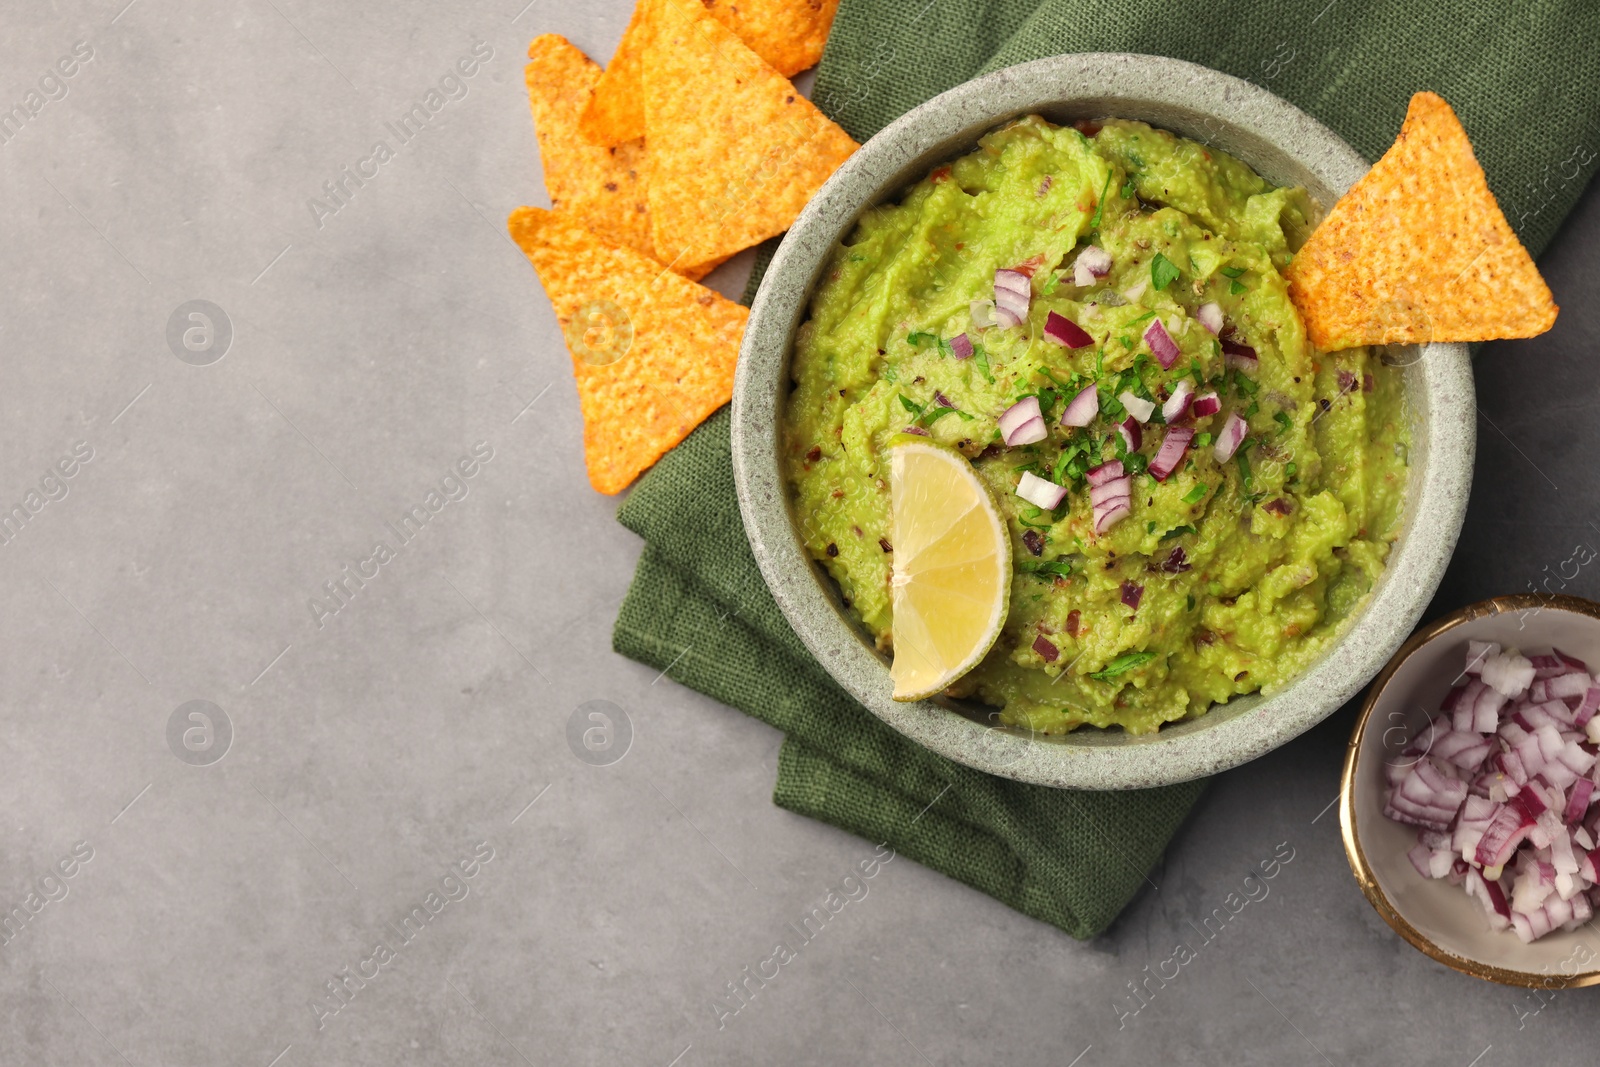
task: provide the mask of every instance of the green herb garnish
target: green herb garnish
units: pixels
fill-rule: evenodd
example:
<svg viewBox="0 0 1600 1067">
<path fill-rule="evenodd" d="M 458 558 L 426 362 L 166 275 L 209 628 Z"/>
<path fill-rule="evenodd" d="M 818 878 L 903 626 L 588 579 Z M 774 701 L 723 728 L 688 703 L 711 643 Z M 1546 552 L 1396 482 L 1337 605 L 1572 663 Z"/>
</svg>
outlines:
<svg viewBox="0 0 1600 1067">
<path fill-rule="evenodd" d="M 1219 272 L 1231 279 L 1235 279 L 1243 275 L 1245 272 L 1244 268 L 1234 267 L 1222 267 Z"/>
<path fill-rule="evenodd" d="M 1100 196 L 1100 197 L 1090 223 L 1090 230 L 1098 230 L 1101 224 L 1105 199 L 1108 192 L 1112 175 L 1109 169 Z"/>
<path fill-rule="evenodd" d="M 1196 485 L 1187 493 L 1181 499 L 1186 503 L 1192 504 L 1198 502 L 1205 497 L 1208 490 L 1208 486 L 1202 483 Z"/>
<path fill-rule="evenodd" d="M 1121 194 L 1124 199 L 1130 199 L 1134 197 L 1136 192 L 1136 183 L 1133 177 L 1130 177 L 1121 188 Z"/>
<path fill-rule="evenodd" d="M 1208 431 L 1197 434 L 1193 440 L 1192 447 L 1198 449 L 1206 447 L 1210 445 L 1214 442 L 1214 435 Z"/>
<path fill-rule="evenodd" d="M 907 342 L 914 347 L 923 348 L 938 344 L 939 340 L 937 335 L 931 332 L 915 331 L 907 334 Z"/>
<path fill-rule="evenodd" d="M 1157 252 L 1151 264 L 1151 278 L 1152 284 L 1157 291 L 1161 291 L 1178 278 L 1181 272 L 1164 254 Z"/>
<path fill-rule="evenodd" d="M 1297 473 L 1297 464 L 1291 461 L 1285 465 L 1285 476 L 1286 480 L 1290 480 L 1294 479 Z"/>
<path fill-rule="evenodd" d="M 973 360 L 980 372 L 989 384 L 994 384 L 995 379 L 991 371 L 988 355 L 981 343 L 973 343 Z"/>
<path fill-rule="evenodd" d="M 914 416 L 920 416 L 923 411 L 923 407 L 910 400 L 903 394 L 897 394 L 897 398 L 902 406 L 906 411 Z"/>
<path fill-rule="evenodd" d="M 1187 534 L 1192 534 L 1197 532 L 1196 528 L 1192 525 L 1186 524 L 1177 527 L 1163 535 L 1160 540 L 1163 542 Z"/>
<path fill-rule="evenodd" d="M 1240 445 L 1235 458 L 1239 469 L 1243 486 L 1248 492 L 1252 487 L 1252 470 L 1247 453 L 1249 448 L 1255 443 L 1253 439 L 1247 438 Z"/>
<path fill-rule="evenodd" d="M 1186 596 L 1187 611 L 1193 611 L 1195 606 L 1195 600 L 1194 595 L 1190 594 Z"/>
<path fill-rule="evenodd" d="M 1231 281 L 1229 289 L 1230 295 L 1239 295 L 1248 292 L 1248 287 L 1237 281 Z"/>
<path fill-rule="evenodd" d="M 1293 422 L 1290 416 L 1284 411 L 1279 411 L 1274 413 L 1273 418 L 1281 427 L 1279 435 L 1287 432 L 1293 427 Z"/>
<path fill-rule="evenodd" d="M 1089 677 L 1108 683 L 1123 674 L 1147 663 L 1157 657 L 1154 651 L 1136 651 L 1122 654 L 1114 658 L 1103 670 L 1090 674 Z"/>
<path fill-rule="evenodd" d="M 1019 569 L 1024 573 L 1031 573 L 1041 575 L 1066 577 L 1072 575 L 1072 567 L 1070 562 L 1066 560 L 1042 561 L 1030 561 L 1024 560 L 1019 565 Z"/>
</svg>

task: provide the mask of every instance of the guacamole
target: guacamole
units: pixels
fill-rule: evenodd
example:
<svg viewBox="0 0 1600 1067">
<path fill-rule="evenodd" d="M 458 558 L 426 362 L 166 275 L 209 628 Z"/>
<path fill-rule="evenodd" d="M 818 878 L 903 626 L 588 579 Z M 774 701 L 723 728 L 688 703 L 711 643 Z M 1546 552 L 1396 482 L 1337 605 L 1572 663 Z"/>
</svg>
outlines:
<svg viewBox="0 0 1600 1067">
<path fill-rule="evenodd" d="M 1310 229 L 1312 206 L 1303 190 L 1274 187 L 1234 157 L 1138 122 L 1111 120 L 1062 127 L 1031 115 L 985 136 L 973 153 L 935 170 L 896 201 L 869 210 L 833 254 L 797 338 L 784 430 L 785 461 L 802 539 L 883 650 L 893 649 L 891 508 L 887 443 L 909 428 L 968 456 L 1013 534 L 1014 571 L 1006 629 L 984 661 L 950 691 L 1001 707 L 1001 721 L 1053 734 L 1088 724 L 1146 734 L 1241 694 L 1283 685 L 1326 649 L 1380 574 L 1402 513 L 1407 441 L 1399 373 L 1364 348 L 1322 354 L 1308 340 L 1281 273 Z M 1132 482 L 1127 502 L 1099 532 L 1088 481 L 1091 468 L 1118 459 Z M 1020 326 L 995 322 L 996 270 L 1025 275 L 1032 297 Z M 999 417 L 1031 395 L 1049 432 L 1034 443 L 1007 446 Z M 1028 473 L 1067 490 L 1060 505 L 1045 511 L 1017 494 Z M 1214 394 L 1221 410 L 1197 417 L 1192 407 L 1164 425 L 1163 406 L 1178 390 L 1193 397 Z M 1089 388 L 1099 408 L 1086 427 L 1062 424 L 1064 409 Z M 1168 430 L 1194 433 L 1180 459 L 1152 467 Z M 1242 443 L 1220 462 L 1217 438 L 1234 414 L 1248 427 Z M 1110 266 L 1100 277 L 1076 269 L 1086 248 L 1093 264 Z"/>
</svg>

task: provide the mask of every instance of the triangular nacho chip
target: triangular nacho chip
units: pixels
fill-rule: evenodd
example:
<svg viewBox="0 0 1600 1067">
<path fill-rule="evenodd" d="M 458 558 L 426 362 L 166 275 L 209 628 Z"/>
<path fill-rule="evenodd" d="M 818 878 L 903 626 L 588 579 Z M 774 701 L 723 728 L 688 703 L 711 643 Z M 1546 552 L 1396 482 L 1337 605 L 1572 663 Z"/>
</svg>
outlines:
<svg viewBox="0 0 1600 1067">
<path fill-rule="evenodd" d="M 1325 351 L 1364 345 L 1471 341 L 1534 336 L 1550 328 L 1558 312 L 1549 289 L 1500 210 L 1458 117 L 1441 97 L 1425 91 L 1414 96 L 1396 143 L 1337 203 L 1299 251 L 1288 269 L 1290 294 L 1305 321 L 1311 340 Z"/>
<path fill-rule="evenodd" d="M 654 0 L 655 29 L 644 66 L 649 155 L 648 194 L 657 256 L 665 263 L 706 261 L 743 249 L 786 230 L 816 191 L 858 145 L 695 0 Z"/>
<path fill-rule="evenodd" d="M 586 463 L 591 484 L 601 493 L 618 493 L 731 397 L 735 363 L 748 310 L 697 284 L 672 273 L 633 250 L 609 242 L 563 215 L 525 206 L 510 214 L 508 230 L 533 264 L 552 303 L 571 354 L 583 419 Z"/>
<path fill-rule="evenodd" d="M 645 185 L 645 145 L 641 138 L 603 149 L 589 142 L 578 130 L 579 117 L 591 99 L 601 69 L 561 35 L 545 34 L 530 42 L 525 76 L 547 191 L 553 208 L 569 213 L 602 237 L 655 258 Z M 677 272 L 697 280 L 721 262 L 720 258 L 710 263 L 674 265 Z"/>
<path fill-rule="evenodd" d="M 819 61 L 840 0 L 700 0 L 710 15 L 726 26 L 752 50 L 786 78 L 815 65 Z M 649 9 L 656 0 L 640 0 L 583 119 L 583 133 L 598 144 L 611 145 L 642 136 L 645 130 L 642 97 L 642 60 L 652 28 Z"/>
</svg>

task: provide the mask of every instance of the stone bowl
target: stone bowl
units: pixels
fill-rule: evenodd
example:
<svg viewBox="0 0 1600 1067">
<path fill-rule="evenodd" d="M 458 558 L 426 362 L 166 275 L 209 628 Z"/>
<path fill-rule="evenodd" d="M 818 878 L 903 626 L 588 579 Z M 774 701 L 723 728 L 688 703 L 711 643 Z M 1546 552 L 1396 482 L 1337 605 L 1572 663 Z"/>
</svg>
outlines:
<svg viewBox="0 0 1600 1067">
<path fill-rule="evenodd" d="M 1383 815 L 1385 787 L 1384 763 L 1400 755 L 1462 672 L 1468 640 L 1490 641 L 1529 652 L 1543 652 L 1554 646 L 1591 664 L 1600 663 L 1600 604 L 1567 595 L 1523 594 L 1487 600 L 1461 609 L 1427 625 L 1407 641 L 1372 685 L 1350 740 L 1341 783 L 1340 823 L 1347 856 L 1362 891 L 1377 912 L 1403 939 L 1432 958 L 1463 973 L 1503 984 L 1548 990 L 1600 985 L 1600 954 L 1595 947 L 1596 928 L 1592 923 L 1571 931 L 1557 931 L 1526 945 L 1512 932 L 1491 930 L 1479 902 L 1458 886 L 1421 877 L 1406 856 L 1416 842 L 1415 830 Z"/>
<path fill-rule="evenodd" d="M 1135 54 L 1077 54 L 1040 59 L 969 81 L 910 111 L 877 134 L 840 168 L 800 214 L 773 258 L 755 300 L 740 354 L 732 405 L 732 459 L 747 536 L 768 586 L 795 631 L 826 670 L 872 713 L 906 736 L 951 759 L 987 772 L 1037 784 L 1086 789 L 1132 789 L 1175 783 L 1229 769 L 1274 749 L 1318 723 L 1361 690 L 1411 632 L 1441 579 L 1464 520 L 1475 446 L 1475 401 L 1467 346 L 1448 343 L 1393 350 L 1386 358 L 1402 365 L 1412 440 L 1404 526 L 1382 577 L 1326 655 L 1277 692 L 1241 697 L 1145 737 L 1091 727 L 1054 737 L 1004 727 L 989 706 L 942 698 L 912 703 L 893 702 L 887 662 L 845 607 L 832 580 L 810 559 L 797 536 L 788 489 L 780 464 L 782 413 L 792 385 L 788 371 L 793 339 L 827 257 L 867 207 L 897 197 L 935 166 L 968 153 L 982 134 L 1018 116 L 1036 112 L 1055 122 L 1112 116 L 1145 121 L 1234 154 L 1277 185 L 1303 185 L 1324 210 L 1368 169 L 1362 158 L 1331 130 L 1263 88 L 1191 63 Z"/>
</svg>

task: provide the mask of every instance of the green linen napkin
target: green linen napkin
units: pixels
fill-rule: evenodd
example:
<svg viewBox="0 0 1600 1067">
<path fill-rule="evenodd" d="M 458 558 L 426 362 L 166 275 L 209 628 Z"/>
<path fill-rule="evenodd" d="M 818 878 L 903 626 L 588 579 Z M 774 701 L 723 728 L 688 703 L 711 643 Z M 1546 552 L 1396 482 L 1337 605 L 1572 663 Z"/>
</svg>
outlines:
<svg viewBox="0 0 1600 1067">
<path fill-rule="evenodd" d="M 1373 160 L 1393 141 L 1413 91 L 1432 88 L 1458 109 L 1508 218 L 1535 253 L 1544 246 L 1591 176 L 1600 146 L 1600 65 L 1593 62 L 1600 10 L 1582 0 L 1506 6 L 1481 0 L 1396 4 L 1389 0 L 1241 0 L 1203 5 L 1169 0 L 843 0 L 815 84 L 815 101 L 860 141 L 923 100 L 980 73 L 1050 54 L 1090 51 L 1142 52 L 1188 59 L 1260 83 L 1324 121 Z M 619 511 L 619 520 L 648 542 L 613 632 L 615 650 L 784 731 L 774 802 L 879 842 L 1082 939 L 1103 931 L 1134 896 L 1205 785 L 1201 782 L 1123 794 L 1053 790 L 982 774 L 936 755 L 892 731 L 847 695 L 807 653 L 766 590 L 743 534 L 730 464 L 727 410 L 713 416 L 642 479 Z"/>
</svg>

